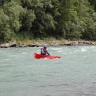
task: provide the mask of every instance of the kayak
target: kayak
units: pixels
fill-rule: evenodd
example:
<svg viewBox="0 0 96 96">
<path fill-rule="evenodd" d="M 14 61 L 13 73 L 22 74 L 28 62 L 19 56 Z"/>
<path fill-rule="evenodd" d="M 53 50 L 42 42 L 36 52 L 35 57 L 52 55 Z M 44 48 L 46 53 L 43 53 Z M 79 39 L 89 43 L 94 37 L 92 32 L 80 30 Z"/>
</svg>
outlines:
<svg viewBox="0 0 96 96">
<path fill-rule="evenodd" d="M 62 58 L 59 56 L 53 56 L 47 55 L 43 55 L 39 53 L 34 53 L 34 57 L 37 59 L 39 59 L 44 58 L 42 59 L 46 58 L 49 59 L 53 59 Z"/>
<path fill-rule="evenodd" d="M 46 55 L 42 55 L 39 53 L 34 53 L 34 57 L 37 59 L 39 59 L 44 58 L 42 59 L 46 58 L 49 59 L 53 59 L 62 58 L 59 56 L 54 56 Z"/>
</svg>

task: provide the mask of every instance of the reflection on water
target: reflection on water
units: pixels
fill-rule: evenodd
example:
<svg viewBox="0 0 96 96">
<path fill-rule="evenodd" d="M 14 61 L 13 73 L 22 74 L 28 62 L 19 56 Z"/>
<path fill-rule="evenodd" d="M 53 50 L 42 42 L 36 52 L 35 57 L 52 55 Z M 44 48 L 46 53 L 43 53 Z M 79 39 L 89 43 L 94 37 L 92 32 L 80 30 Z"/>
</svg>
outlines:
<svg viewBox="0 0 96 96">
<path fill-rule="evenodd" d="M 39 48 L 16 48 L 10 49 L 12 48 L 4 49 L 0 49 L 0 92 L 0 96 L 96 96 L 96 58 L 96 47 L 94 46 L 81 46 L 75 47 L 69 46 L 71 47 L 49 47 L 48 50 L 51 55 L 57 55 L 61 56 L 61 59 L 57 59 L 51 60 L 43 59 L 37 60 L 31 55 L 35 52 L 39 52 Z"/>
</svg>

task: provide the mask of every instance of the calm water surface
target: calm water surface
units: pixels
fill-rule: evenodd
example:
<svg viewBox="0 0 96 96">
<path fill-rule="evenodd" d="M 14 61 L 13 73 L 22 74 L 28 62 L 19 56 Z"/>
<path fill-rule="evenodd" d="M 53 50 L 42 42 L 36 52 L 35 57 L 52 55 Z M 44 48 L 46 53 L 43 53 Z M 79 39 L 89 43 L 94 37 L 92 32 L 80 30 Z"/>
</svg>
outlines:
<svg viewBox="0 0 96 96">
<path fill-rule="evenodd" d="M 96 47 L 94 46 L 82 46 L 74 47 L 70 46 L 72 47 L 49 47 L 48 50 L 51 55 L 57 55 L 61 56 L 61 59 L 57 59 L 51 60 L 43 59 L 37 60 L 31 55 L 35 52 L 39 52 L 40 50 L 40 48 L 16 48 L 0 49 L 0 96 L 96 96 Z"/>
</svg>

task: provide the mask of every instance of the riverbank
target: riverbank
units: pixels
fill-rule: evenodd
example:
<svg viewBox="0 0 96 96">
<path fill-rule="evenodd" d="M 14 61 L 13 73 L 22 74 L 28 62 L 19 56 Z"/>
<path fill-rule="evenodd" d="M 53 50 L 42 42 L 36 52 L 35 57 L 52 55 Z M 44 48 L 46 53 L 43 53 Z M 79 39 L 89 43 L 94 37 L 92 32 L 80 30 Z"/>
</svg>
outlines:
<svg viewBox="0 0 96 96">
<path fill-rule="evenodd" d="M 49 38 L 42 40 L 41 39 L 35 40 L 28 40 L 18 41 L 14 40 L 9 42 L 0 44 L 0 48 L 5 48 L 14 47 L 18 47 L 16 48 L 21 47 L 40 47 L 45 45 L 48 46 L 88 46 L 86 45 L 90 46 L 89 45 L 95 46 L 96 45 L 96 41 L 91 41 L 79 40 L 73 41 L 62 39 L 59 40 L 52 38 L 47 39 Z"/>
</svg>

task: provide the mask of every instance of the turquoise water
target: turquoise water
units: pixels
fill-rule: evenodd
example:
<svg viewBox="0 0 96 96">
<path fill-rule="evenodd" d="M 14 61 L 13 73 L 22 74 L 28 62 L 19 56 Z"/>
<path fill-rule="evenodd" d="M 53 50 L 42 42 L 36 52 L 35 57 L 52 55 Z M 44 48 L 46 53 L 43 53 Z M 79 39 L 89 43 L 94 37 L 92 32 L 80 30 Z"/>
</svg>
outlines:
<svg viewBox="0 0 96 96">
<path fill-rule="evenodd" d="M 48 50 L 51 55 L 57 55 L 61 56 L 61 59 L 56 59 L 52 60 L 44 59 L 37 60 L 33 58 L 32 54 L 35 52 L 39 52 L 40 50 L 40 48 L 16 48 L 0 49 L 0 96 L 96 96 L 96 47 L 94 46 L 81 46 L 73 47 L 75 46 L 71 46 L 67 47 L 49 47 Z"/>
</svg>

